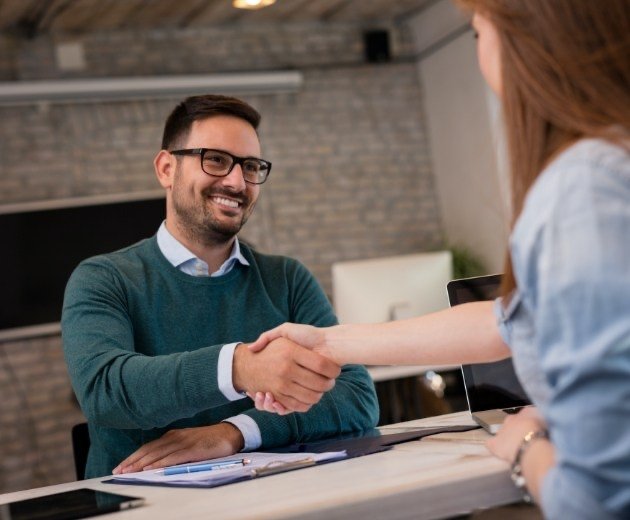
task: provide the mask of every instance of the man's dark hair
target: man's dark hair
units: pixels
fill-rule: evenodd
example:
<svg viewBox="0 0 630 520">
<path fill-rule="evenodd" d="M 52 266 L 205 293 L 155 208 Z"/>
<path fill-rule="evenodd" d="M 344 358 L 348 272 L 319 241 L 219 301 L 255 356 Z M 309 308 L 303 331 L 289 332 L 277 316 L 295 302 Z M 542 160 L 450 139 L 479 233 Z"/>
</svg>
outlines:
<svg viewBox="0 0 630 520">
<path fill-rule="evenodd" d="M 188 97 L 176 106 L 167 119 L 165 124 L 162 141 L 162 149 L 169 150 L 171 146 L 185 140 L 188 136 L 194 121 L 202 120 L 212 116 L 225 115 L 237 117 L 249 123 L 256 130 L 262 118 L 258 111 L 243 101 L 233 97 L 211 94 Z"/>
</svg>

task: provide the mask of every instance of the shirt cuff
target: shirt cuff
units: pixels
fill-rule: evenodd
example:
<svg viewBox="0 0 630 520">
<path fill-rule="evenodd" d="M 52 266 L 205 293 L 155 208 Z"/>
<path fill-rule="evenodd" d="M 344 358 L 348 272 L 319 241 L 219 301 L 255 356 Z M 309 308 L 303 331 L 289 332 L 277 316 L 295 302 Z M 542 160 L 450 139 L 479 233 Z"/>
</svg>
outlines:
<svg viewBox="0 0 630 520">
<path fill-rule="evenodd" d="M 567 474 L 567 469 L 561 470 L 558 466 L 554 466 L 548 471 L 543 480 L 540 505 L 547 520 L 563 520 L 567 518 L 579 520 L 589 520 L 595 518 L 599 520 L 614 520 L 620 518 L 604 509 L 600 501 L 591 495 L 592 490 L 574 478 L 572 480 Z"/>
<path fill-rule="evenodd" d="M 509 348 L 512 343 L 511 340 L 513 323 L 512 322 L 514 316 L 521 303 L 521 296 L 518 290 L 514 290 L 508 298 L 499 297 L 494 300 L 493 308 L 500 335 L 504 342 Z"/>
<path fill-rule="evenodd" d="M 234 342 L 236 343 L 225 344 L 220 351 L 217 366 L 218 371 L 217 378 L 219 389 L 226 398 L 230 401 L 238 400 L 246 397 L 246 394 L 236 391 L 233 385 L 232 375 L 233 371 L 233 360 L 235 348 L 242 342 Z"/>
<path fill-rule="evenodd" d="M 259 448 L 262 444 L 261 432 L 256 422 L 250 417 L 247 415 L 242 414 L 226 419 L 221 422 L 228 422 L 238 428 L 242 434 L 244 439 L 244 446 L 242 451 L 251 451 Z"/>
</svg>

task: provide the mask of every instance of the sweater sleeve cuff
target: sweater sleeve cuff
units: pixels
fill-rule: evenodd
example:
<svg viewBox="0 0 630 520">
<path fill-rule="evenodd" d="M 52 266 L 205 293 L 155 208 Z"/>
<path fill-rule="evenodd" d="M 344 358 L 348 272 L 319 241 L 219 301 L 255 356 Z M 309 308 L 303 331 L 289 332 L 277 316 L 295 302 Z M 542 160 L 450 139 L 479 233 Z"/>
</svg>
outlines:
<svg viewBox="0 0 630 520">
<path fill-rule="evenodd" d="M 244 446 L 242 451 L 251 451 L 259 448 L 262 444 L 261 432 L 255 421 L 250 417 L 241 413 L 240 415 L 226 419 L 222 422 L 229 422 L 239 429 L 244 439 Z"/>
<path fill-rule="evenodd" d="M 233 360 L 235 348 L 241 343 L 239 342 L 229 344 L 225 344 L 222 348 L 219 355 L 217 366 L 218 373 L 217 376 L 218 387 L 222 394 L 230 401 L 234 401 L 242 399 L 247 396 L 243 393 L 239 392 L 234 388 L 232 379 L 233 369 Z"/>
</svg>

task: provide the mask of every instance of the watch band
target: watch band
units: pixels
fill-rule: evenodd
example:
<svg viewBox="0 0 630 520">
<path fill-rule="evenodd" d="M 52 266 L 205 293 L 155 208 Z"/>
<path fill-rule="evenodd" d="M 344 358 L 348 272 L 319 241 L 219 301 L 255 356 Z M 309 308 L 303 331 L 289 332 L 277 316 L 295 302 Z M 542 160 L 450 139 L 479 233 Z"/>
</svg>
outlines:
<svg viewBox="0 0 630 520">
<path fill-rule="evenodd" d="M 539 439 L 549 439 L 549 432 L 545 429 L 529 431 L 523 438 L 517 452 L 511 467 L 511 478 L 517 488 L 523 492 L 523 497 L 524 501 L 529 503 L 533 502 L 533 497 L 528 493 L 526 482 L 522 472 L 522 459 L 526 451 L 532 443 Z"/>
</svg>

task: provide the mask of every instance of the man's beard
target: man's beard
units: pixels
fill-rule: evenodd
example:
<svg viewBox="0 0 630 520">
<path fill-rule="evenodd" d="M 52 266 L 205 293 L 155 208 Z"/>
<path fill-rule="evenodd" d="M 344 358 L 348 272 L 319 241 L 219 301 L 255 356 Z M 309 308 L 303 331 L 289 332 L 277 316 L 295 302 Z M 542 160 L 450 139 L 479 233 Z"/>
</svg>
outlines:
<svg viewBox="0 0 630 520">
<path fill-rule="evenodd" d="M 232 192 L 215 188 L 209 188 L 201 193 L 202 201 L 194 200 L 188 200 L 183 194 L 184 188 L 176 181 L 173 188 L 172 195 L 173 208 L 176 214 L 180 230 L 189 240 L 206 245 L 210 245 L 229 242 L 240 230 L 247 221 L 253 209 L 250 198 L 245 194 L 236 194 Z M 225 196 L 229 198 L 238 200 L 244 210 L 240 221 L 224 222 L 218 219 L 208 205 L 208 199 L 213 196 Z"/>
</svg>

